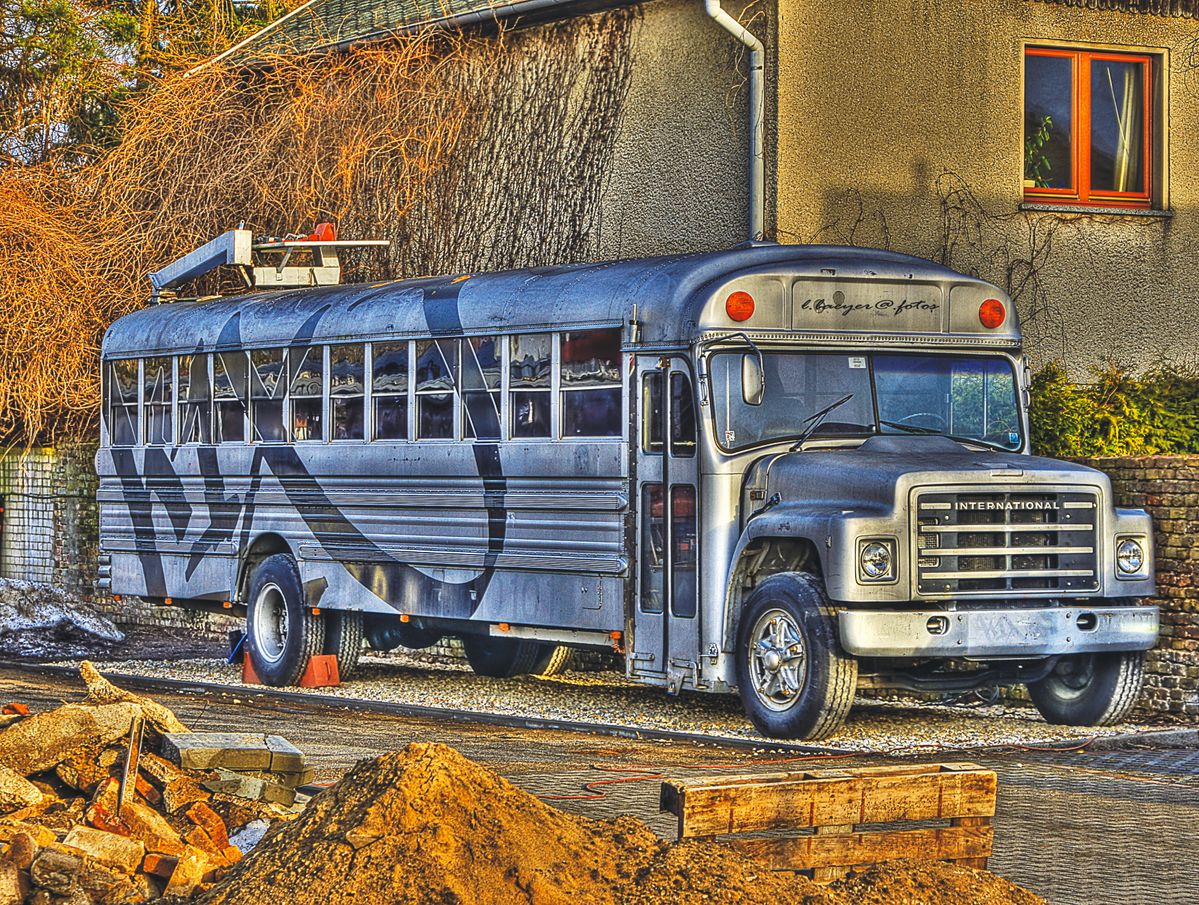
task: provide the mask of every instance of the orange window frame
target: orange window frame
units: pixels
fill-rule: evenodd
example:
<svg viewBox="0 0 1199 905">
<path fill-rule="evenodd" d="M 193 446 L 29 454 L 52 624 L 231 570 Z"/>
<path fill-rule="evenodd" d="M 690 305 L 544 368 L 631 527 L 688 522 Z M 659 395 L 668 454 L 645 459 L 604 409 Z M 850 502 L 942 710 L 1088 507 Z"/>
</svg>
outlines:
<svg viewBox="0 0 1199 905">
<path fill-rule="evenodd" d="M 1154 136 L 1153 75 L 1154 58 L 1150 55 L 1040 47 L 1030 47 L 1025 49 L 1025 60 L 1031 56 L 1067 58 L 1072 61 L 1072 133 L 1071 137 L 1073 186 L 1069 188 L 1024 188 L 1024 199 L 1029 202 L 1136 208 L 1148 208 L 1152 205 L 1154 178 L 1153 141 Z M 1091 62 L 1104 60 L 1140 64 L 1142 68 L 1143 130 L 1144 190 L 1139 192 L 1096 191 L 1091 189 Z"/>
</svg>

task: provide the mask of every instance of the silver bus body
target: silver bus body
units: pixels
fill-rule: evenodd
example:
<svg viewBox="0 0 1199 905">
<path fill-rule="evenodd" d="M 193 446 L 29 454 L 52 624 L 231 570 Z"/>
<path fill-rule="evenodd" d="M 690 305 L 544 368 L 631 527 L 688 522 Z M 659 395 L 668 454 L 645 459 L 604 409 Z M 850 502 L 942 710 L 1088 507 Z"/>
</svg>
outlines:
<svg viewBox="0 0 1199 905">
<path fill-rule="evenodd" d="M 1154 592 L 1150 524 L 1144 512 L 1113 508 L 1110 482 L 1100 471 L 1029 455 L 1026 375 L 1015 308 L 998 288 L 925 261 L 875 250 L 761 244 L 717 253 L 244 295 L 150 307 L 112 325 L 103 343 L 105 408 L 98 456 L 101 547 L 113 594 L 242 610 L 253 565 L 276 552 L 295 558 L 308 606 L 396 617 L 439 634 L 478 633 L 624 650 L 627 674 L 640 682 L 710 691 L 735 689 L 739 614 L 749 593 L 772 571 L 811 573 L 824 587 L 842 648 L 872 674 L 911 677 L 911 664 L 939 658 L 1031 662 L 1062 655 L 1147 649 L 1156 641 L 1157 609 L 1137 603 Z M 992 363 L 1015 390 L 1000 448 L 933 435 L 946 416 L 914 411 L 891 431 L 875 411 L 869 436 L 818 432 L 804 440 L 800 412 L 777 411 L 771 426 L 771 386 L 756 410 L 729 395 L 748 358 L 796 353 L 835 355 L 836 372 L 860 381 L 856 407 L 876 388 L 880 365 L 917 352 L 934 364 L 952 355 Z M 238 355 L 246 364 L 241 440 L 223 441 L 215 387 L 235 383 Z M 862 562 L 873 542 L 892 552 L 882 580 L 864 580 Z M 405 376 L 382 391 L 372 384 L 372 356 L 386 346 L 388 369 Z M 1117 547 L 1131 537 L 1144 555 L 1132 574 L 1118 571 Z M 983 326 L 979 307 L 990 299 L 1006 312 L 999 326 Z M 753 314 L 734 321 L 731 295 L 750 297 Z M 420 436 L 438 393 L 438 439 Z M 763 432 L 757 442 L 731 419 L 734 408 Z M 433 348 L 448 376 L 430 377 L 423 357 Z M 843 388 L 812 378 L 822 400 Z M 382 418 L 407 422 L 375 440 Z M 306 368 L 322 377 L 306 388 L 296 381 Z M 255 436 L 269 413 L 275 436 Z M 517 436 L 535 420 L 544 436 Z M 603 418 L 610 436 L 586 435 Z M 255 376 L 256 360 L 279 363 Z"/>
</svg>

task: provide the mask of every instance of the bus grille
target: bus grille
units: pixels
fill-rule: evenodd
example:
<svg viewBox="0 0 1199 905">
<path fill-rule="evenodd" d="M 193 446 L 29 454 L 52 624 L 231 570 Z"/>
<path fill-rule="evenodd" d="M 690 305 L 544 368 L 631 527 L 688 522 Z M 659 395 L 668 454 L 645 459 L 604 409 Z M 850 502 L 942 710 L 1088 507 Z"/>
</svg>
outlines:
<svg viewBox="0 0 1199 905">
<path fill-rule="evenodd" d="M 924 492 L 917 497 L 917 585 L 919 594 L 933 596 L 1033 592 L 1078 593 L 1098 589 L 1097 552 L 1098 495 L 1091 491 L 1041 492 Z"/>
</svg>

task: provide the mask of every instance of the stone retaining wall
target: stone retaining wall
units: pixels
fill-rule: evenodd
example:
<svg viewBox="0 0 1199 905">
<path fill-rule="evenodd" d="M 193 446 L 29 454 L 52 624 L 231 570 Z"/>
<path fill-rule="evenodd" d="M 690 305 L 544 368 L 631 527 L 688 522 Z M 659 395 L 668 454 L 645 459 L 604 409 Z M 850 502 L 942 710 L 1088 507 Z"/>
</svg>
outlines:
<svg viewBox="0 0 1199 905">
<path fill-rule="evenodd" d="M 1162 634 L 1157 648 L 1150 653 L 1143 705 L 1154 711 L 1199 716 L 1199 566 L 1199 456 L 1179 457 L 1123 457 L 1080 460 L 1082 464 L 1104 471 L 1112 480 L 1117 506 L 1146 509 L 1153 517 L 1158 593 L 1157 603 L 1162 611 Z"/>
</svg>

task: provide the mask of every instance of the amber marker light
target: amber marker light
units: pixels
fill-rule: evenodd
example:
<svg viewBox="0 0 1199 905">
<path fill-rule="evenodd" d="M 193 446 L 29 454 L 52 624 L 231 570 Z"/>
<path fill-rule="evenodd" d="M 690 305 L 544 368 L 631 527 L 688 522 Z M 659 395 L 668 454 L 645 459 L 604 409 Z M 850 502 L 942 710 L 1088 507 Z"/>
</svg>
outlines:
<svg viewBox="0 0 1199 905">
<path fill-rule="evenodd" d="M 755 301 L 749 293 L 742 291 L 738 291 L 731 294 L 726 301 L 726 312 L 731 320 L 739 322 L 747 320 L 754 314 L 755 306 Z"/>
<path fill-rule="evenodd" d="M 1000 327 L 1006 319 L 1006 306 L 998 299 L 991 298 L 984 301 L 979 307 L 979 319 L 981 324 L 988 329 L 994 329 Z"/>
</svg>

